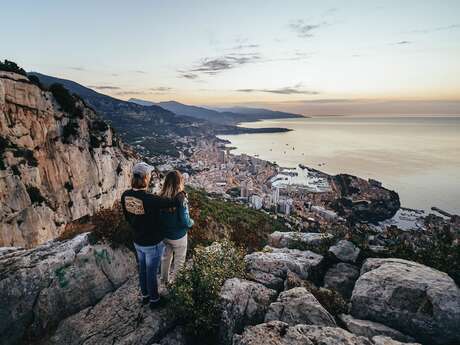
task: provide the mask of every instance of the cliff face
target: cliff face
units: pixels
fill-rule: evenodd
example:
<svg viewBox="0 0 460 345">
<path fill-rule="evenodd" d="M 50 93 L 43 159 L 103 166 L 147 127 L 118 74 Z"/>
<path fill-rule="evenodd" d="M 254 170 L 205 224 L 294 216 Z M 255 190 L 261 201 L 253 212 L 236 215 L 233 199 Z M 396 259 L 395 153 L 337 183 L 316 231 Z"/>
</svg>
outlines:
<svg viewBox="0 0 460 345">
<path fill-rule="evenodd" d="M 130 169 L 136 159 L 135 154 L 121 143 L 107 124 L 99 119 L 94 112 L 80 100 L 64 92 L 62 97 L 62 90 L 46 91 L 35 85 L 25 76 L 9 72 L 0 72 L 0 246 L 18 246 L 31 247 L 58 236 L 68 222 L 93 213 L 101 208 L 112 206 L 129 184 Z"/>
</svg>

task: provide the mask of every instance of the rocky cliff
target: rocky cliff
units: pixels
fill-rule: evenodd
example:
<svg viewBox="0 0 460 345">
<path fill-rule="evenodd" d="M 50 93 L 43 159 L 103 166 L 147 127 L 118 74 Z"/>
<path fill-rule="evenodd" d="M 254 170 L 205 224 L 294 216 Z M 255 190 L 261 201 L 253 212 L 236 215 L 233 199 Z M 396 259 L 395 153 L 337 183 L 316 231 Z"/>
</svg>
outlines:
<svg viewBox="0 0 460 345">
<path fill-rule="evenodd" d="M 58 236 L 68 222 L 93 213 L 103 207 L 110 207 L 128 185 L 130 168 L 136 159 L 135 154 L 118 140 L 111 128 L 77 97 L 69 94 L 64 88 L 56 86 L 49 91 L 32 82 L 28 77 L 16 73 L 0 71 L 0 246 L 18 246 L 31 247 Z"/>
</svg>

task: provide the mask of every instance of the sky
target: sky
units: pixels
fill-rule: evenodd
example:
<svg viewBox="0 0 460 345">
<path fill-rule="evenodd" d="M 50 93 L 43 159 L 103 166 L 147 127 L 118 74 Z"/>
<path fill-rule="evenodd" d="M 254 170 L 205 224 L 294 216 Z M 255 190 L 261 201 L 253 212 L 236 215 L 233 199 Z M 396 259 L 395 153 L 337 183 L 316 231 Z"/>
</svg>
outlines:
<svg viewBox="0 0 460 345">
<path fill-rule="evenodd" d="M 265 107 L 311 115 L 368 114 L 460 114 L 460 0 L 344 1 L 340 0 L 230 1 L 187 0 L 149 1 L 86 1 L 6 1 L 1 5 L 0 28 L 2 35 L 0 59 L 14 60 L 25 69 L 72 80 L 106 94 L 123 99 L 136 98 L 154 101 L 174 100 L 188 104 L 216 107 L 233 105 Z"/>
</svg>

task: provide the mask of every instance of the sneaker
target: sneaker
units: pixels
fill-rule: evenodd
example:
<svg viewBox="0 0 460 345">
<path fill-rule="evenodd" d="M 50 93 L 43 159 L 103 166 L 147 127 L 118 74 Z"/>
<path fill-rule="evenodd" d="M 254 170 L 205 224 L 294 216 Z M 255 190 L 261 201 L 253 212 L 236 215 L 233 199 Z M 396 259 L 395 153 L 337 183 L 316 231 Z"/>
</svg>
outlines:
<svg viewBox="0 0 460 345">
<path fill-rule="evenodd" d="M 157 299 L 159 300 L 154 301 L 150 301 L 149 306 L 151 310 L 154 310 L 160 308 L 165 305 L 165 300 L 161 298 Z"/>
<path fill-rule="evenodd" d="M 150 299 L 148 295 L 146 296 L 142 296 L 141 303 L 143 305 L 145 305 L 149 303 Z"/>
</svg>

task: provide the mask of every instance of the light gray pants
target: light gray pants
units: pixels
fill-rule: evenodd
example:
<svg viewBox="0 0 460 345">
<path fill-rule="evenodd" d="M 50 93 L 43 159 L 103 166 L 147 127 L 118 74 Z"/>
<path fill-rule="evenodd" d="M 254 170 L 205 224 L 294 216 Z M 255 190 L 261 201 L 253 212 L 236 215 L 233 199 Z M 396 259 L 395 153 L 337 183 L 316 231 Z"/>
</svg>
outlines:
<svg viewBox="0 0 460 345">
<path fill-rule="evenodd" d="M 164 253 L 162 258 L 161 267 L 161 281 L 165 284 L 171 282 L 169 281 L 174 279 L 179 269 L 184 265 L 186 256 L 187 248 L 187 234 L 181 238 L 176 240 L 168 239 L 164 239 L 163 241 L 165 245 Z"/>
</svg>

